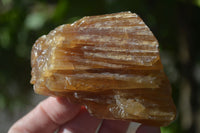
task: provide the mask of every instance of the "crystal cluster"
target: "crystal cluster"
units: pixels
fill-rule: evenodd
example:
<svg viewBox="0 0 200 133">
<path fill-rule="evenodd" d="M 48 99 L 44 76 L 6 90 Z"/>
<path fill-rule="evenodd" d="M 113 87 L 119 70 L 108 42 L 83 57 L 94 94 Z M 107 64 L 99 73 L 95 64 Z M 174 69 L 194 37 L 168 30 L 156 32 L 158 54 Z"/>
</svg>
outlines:
<svg viewBox="0 0 200 133">
<path fill-rule="evenodd" d="M 171 95 L 171 88 L 168 80 L 163 70 L 159 55 L 158 42 L 152 33 L 139 16 L 130 12 L 122 12 L 119 13 L 85 17 L 71 24 L 62 25 L 53 30 L 47 35 L 40 37 L 35 43 L 32 49 L 31 59 L 32 69 L 32 76 L 31 83 L 34 84 L 34 90 L 37 94 L 56 96 L 60 96 L 68 98 L 73 102 L 83 104 L 91 114 L 104 119 L 116 119 L 134 121 L 149 125 L 162 126 L 167 125 L 175 119 L 176 111 Z"/>
</svg>

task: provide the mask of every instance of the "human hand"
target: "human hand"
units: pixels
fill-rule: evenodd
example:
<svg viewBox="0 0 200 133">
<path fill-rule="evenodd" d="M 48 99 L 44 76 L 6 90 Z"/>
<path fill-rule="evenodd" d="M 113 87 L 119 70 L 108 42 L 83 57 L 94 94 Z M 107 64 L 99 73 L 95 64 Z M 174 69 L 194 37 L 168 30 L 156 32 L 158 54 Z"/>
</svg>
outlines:
<svg viewBox="0 0 200 133">
<path fill-rule="evenodd" d="M 90 116 L 88 112 L 83 108 L 82 109 L 80 105 L 69 103 L 67 99 L 59 98 L 49 97 L 36 106 L 32 111 L 25 116 L 19 120 L 12 126 L 8 132 L 9 133 L 54 133 L 57 129 L 59 133 L 95 133 L 99 125 L 102 121 L 101 119 L 97 119 L 96 117 Z M 127 130 L 129 125 L 129 122 L 125 121 L 113 120 L 103 120 L 103 122 L 98 132 L 99 133 L 126 133 Z M 136 133 L 160 133 L 160 129 L 157 127 L 153 127 L 141 125 L 138 129 Z"/>
</svg>

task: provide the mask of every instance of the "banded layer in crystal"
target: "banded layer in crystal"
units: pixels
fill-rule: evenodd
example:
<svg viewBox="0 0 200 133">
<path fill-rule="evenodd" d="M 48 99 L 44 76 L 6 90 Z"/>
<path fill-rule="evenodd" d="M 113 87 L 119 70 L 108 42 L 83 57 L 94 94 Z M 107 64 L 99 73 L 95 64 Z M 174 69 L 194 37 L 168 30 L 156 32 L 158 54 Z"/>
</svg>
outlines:
<svg viewBox="0 0 200 133">
<path fill-rule="evenodd" d="M 32 49 L 32 55 L 31 59 L 32 67 L 32 76 L 31 83 L 34 84 L 34 89 L 36 93 L 45 95 L 68 97 L 72 102 L 83 104 L 91 114 L 104 119 L 116 119 L 134 121 L 149 125 L 162 126 L 167 125 L 175 119 L 176 111 L 171 95 L 171 89 L 170 84 L 163 70 L 159 55 L 158 42 L 153 34 L 138 15 L 130 12 L 123 12 L 119 13 L 85 17 L 71 24 L 62 25 L 53 30 L 47 35 L 40 37 L 35 43 Z"/>
</svg>

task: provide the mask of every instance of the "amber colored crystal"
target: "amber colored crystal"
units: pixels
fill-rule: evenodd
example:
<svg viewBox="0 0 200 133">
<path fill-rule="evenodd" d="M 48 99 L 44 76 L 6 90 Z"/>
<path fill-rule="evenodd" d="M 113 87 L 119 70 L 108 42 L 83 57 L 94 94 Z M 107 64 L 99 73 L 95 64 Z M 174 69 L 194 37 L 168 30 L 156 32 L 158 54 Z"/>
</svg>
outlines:
<svg viewBox="0 0 200 133">
<path fill-rule="evenodd" d="M 150 30 L 138 15 L 130 12 L 122 12 L 120 13 L 85 17 L 71 24 L 62 25 L 53 30 L 47 35 L 40 37 L 35 43 L 32 49 L 32 55 L 31 59 L 32 67 L 32 76 L 31 83 L 34 84 L 34 89 L 36 93 L 45 95 L 68 97 L 72 102 L 83 104 L 91 114 L 100 118 L 107 119 L 116 119 L 134 121 L 149 125 L 162 126 L 166 126 L 175 119 L 176 111 L 171 95 L 171 89 L 170 84 L 163 70 L 159 55 L 158 42 Z"/>
</svg>

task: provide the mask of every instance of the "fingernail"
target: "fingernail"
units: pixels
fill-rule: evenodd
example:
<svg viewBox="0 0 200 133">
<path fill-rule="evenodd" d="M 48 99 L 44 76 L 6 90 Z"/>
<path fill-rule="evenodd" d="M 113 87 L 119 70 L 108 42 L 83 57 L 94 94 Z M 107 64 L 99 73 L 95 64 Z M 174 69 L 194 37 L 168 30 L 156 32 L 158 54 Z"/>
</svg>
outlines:
<svg viewBox="0 0 200 133">
<path fill-rule="evenodd" d="M 137 130 L 141 124 L 136 122 L 130 122 L 129 126 L 126 133 L 136 133 Z"/>
</svg>

